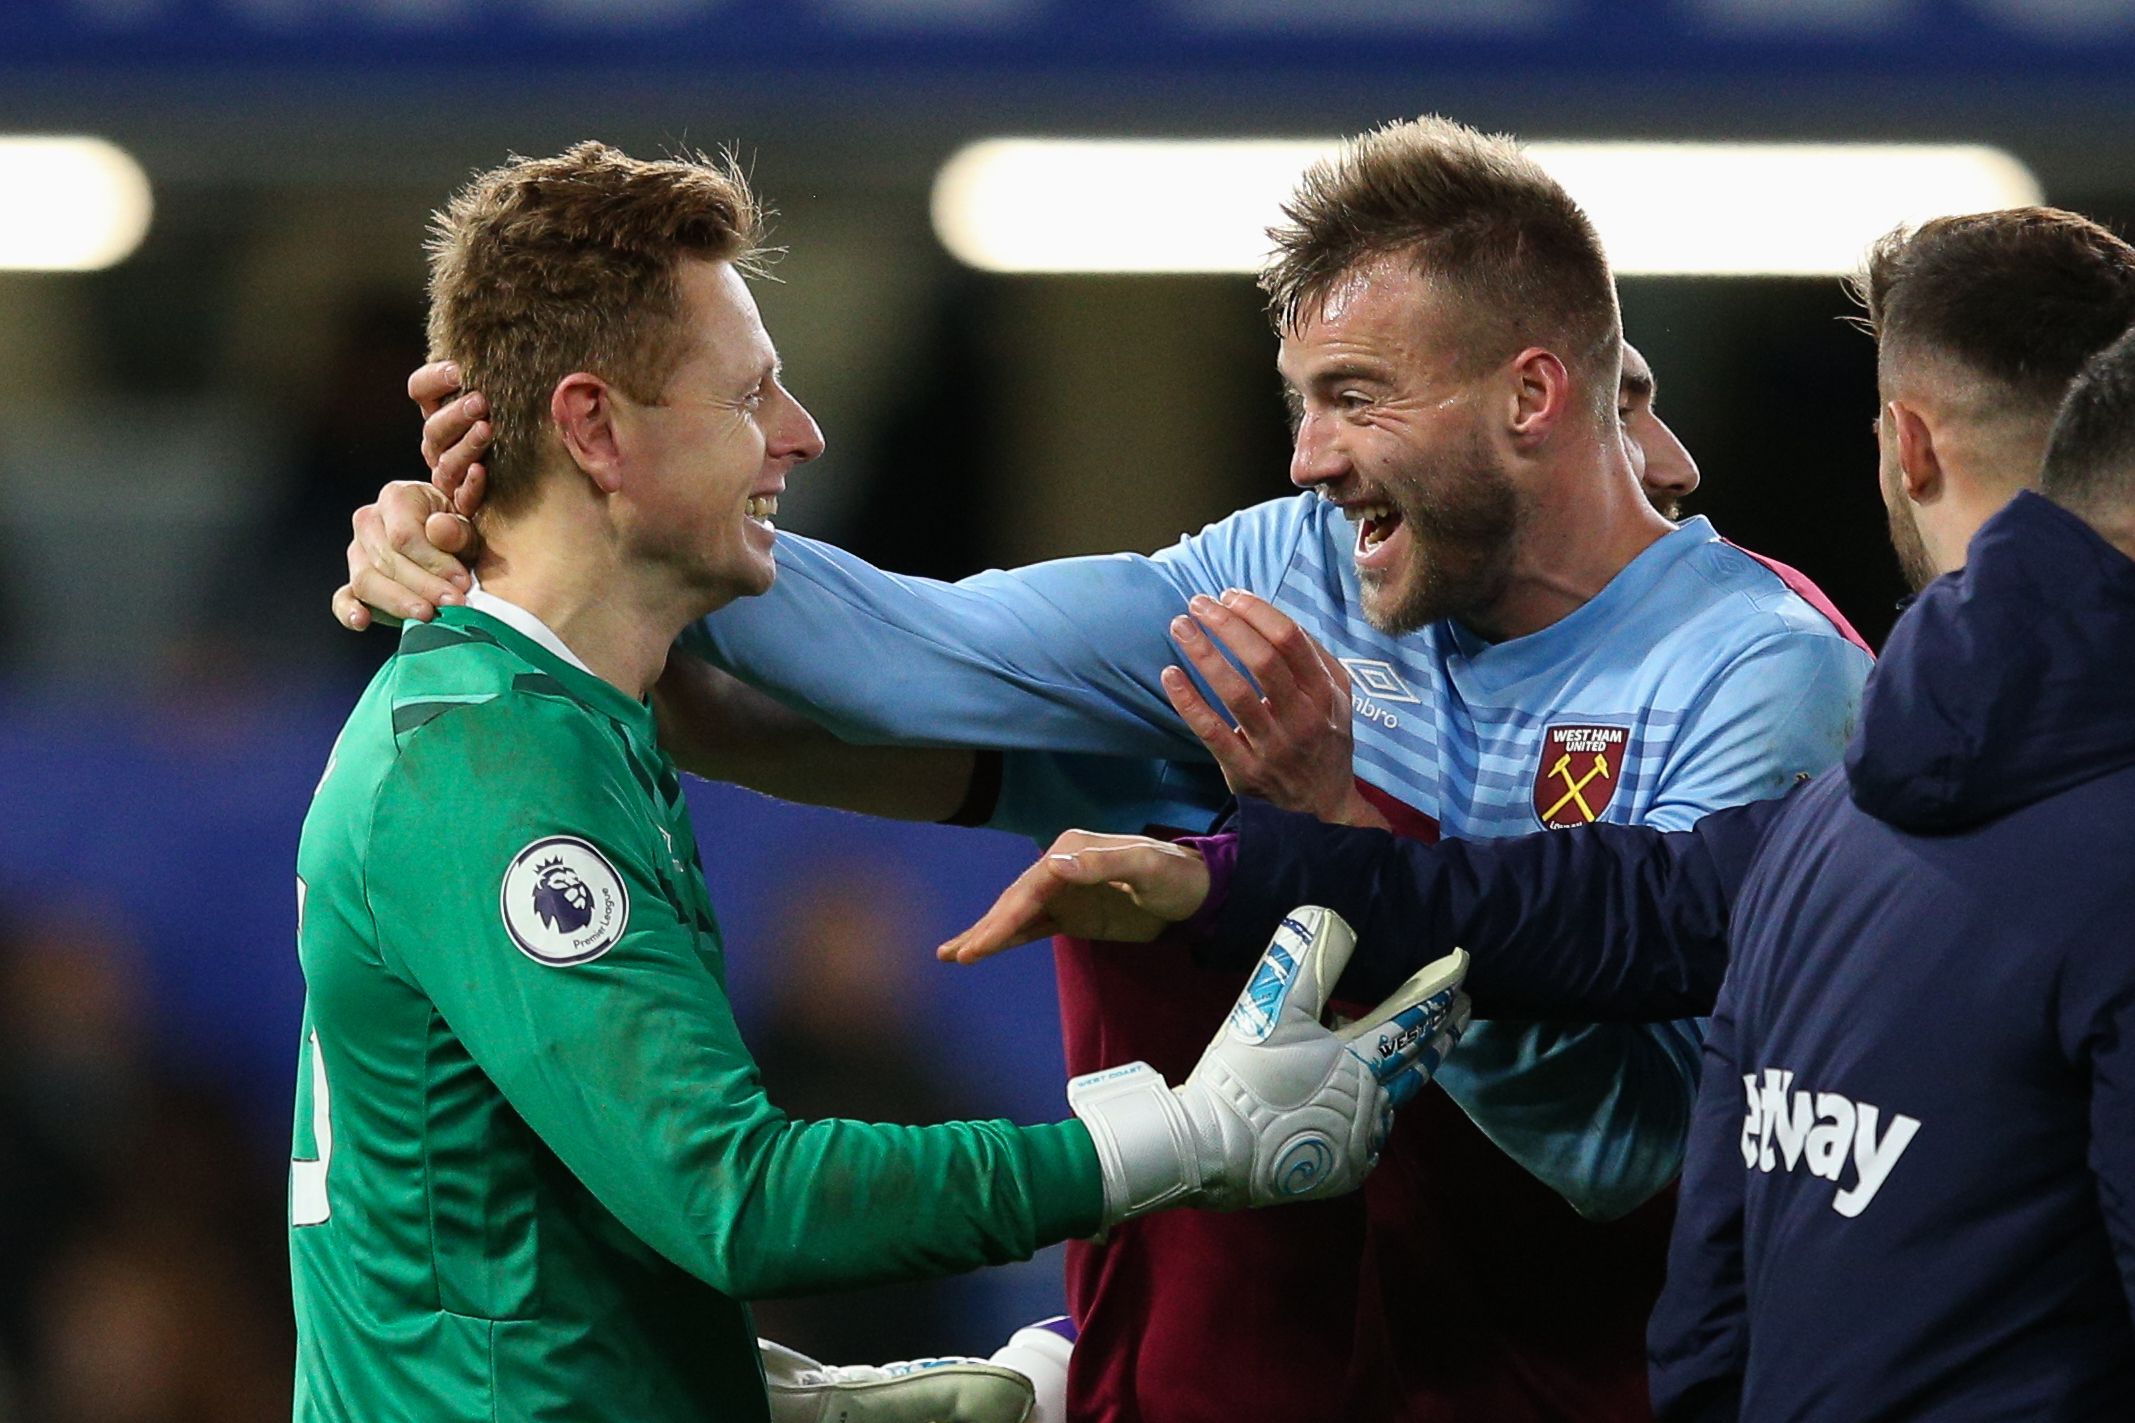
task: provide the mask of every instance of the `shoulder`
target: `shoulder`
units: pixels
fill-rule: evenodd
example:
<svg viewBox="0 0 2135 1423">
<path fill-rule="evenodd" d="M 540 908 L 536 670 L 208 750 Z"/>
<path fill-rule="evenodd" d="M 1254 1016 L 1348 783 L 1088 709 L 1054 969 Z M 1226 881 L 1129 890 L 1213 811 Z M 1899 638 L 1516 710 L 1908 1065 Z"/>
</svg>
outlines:
<svg viewBox="0 0 2135 1423">
<path fill-rule="evenodd" d="M 1706 525 L 1707 536 L 1686 550 L 1679 565 L 1683 576 L 1694 580 L 1702 593 L 1700 615 L 1712 625 L 1733 629 L 1732 644 L 1742 646 L 1772 638 L 1832 641 L 1856 649 L 1865 660 L 1869 653 L 1853 628 L 1807 576 L 1783 564 L 1747 550 L 1713 533 Z"/>
<path fill-rule="evenodd" d="M 1285 557 L 1308 532 L 1316 532 L 1333 506 L 1315 494 L 1303 493 L 1255 504 L 1226 515 L 1181 540 L 1175 549 L 1216 548 L 1251 551 L 1262 556 Z"/>
<path fill-rule="evenodd" d="M 572 693 L 561 680 L 475 628 L 444 628 L 410 646 L 404 637 L 400 663 L 376 714 L 390 717 L 393 757 L 382 778 L 381 795 L 473 807 L 528 797 L 568 797 L 569 789 L 588 780 L 631 779 L 625 734 L 610 718 Z"/>
</svg>

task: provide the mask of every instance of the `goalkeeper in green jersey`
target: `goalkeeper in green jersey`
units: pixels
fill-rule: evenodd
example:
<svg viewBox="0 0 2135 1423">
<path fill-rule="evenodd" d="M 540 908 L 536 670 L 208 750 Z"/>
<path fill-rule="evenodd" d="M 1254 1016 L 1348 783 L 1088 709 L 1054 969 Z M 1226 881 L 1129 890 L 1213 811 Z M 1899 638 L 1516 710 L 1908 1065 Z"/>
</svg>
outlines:
<svg viewBox="0 0 2135 1423">
<path fill-rule="evenodd" d="M 1235 1207 L 1317 1197 L 1353 1187 L 1370 1166 L 1392 1105 L 1422 1084 L 1464 1019 L 1457 956 L 1339 1034 L 1318 1022 L 1325 994 L 1348 955 L 1347 927 L 1321 909 L 1293 914 L 1207 1055 L 1176 1090 L 1138 1063 L 1072 1083 L 1073 1120 L 1030 1128 L 992 1121 L 913 1127 L 789 1120 L 766 1100 L 725 995 L 723 948 L 675 768 L 658 746 L 647 694 L 685 624 L 772 583 L 775 503 L 788 473 L 823 447 L 814 422 L 781 384 L 776 356 L 743 278 L 759 229 L 754 199 L 731 168 L 700 161 L 641 162 L 589 143 L 482 174 L 438 216 L 432 244 L 431 343 L 494 401 L 479 586 L 433 624 L 412 624 L 340 735 L 305 824 L 299 856 L 300 953 L 307 984 L 290 1195 L 299 1420 L 757 1420 L 769 1405 L 746 1300 L 970 1269 L 1165 1206 Z"/>
</svg>

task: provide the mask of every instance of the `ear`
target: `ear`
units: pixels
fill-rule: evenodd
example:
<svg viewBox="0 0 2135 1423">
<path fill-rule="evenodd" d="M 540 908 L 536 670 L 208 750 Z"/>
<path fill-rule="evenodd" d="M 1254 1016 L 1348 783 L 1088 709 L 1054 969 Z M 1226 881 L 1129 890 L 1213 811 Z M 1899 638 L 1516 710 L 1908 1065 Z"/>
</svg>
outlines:
<svg viewBox="0 0 2135 1423">
<path fill-rule="evenodd" d="M 550 416 L 570 458 L 604 494 L 616 494 L 622 487 L 622 459 L 616 424 L 616 395 L 600 377 L 576 371 L 560 380 L 551 394 Z"/>
<path fill-rule="evenodd" d="M 1507 368 L 1511 381 L 1511 419 L 1507 430 L 1520 443 L 1540 443 L 1566 419 L 1572 405 L 1572 381 L 1567 367 L 1557 355 L 1543 348 L 1528 348 L 1520 352 Z"/>
<path fill-rule="evenodd" d="M 1884 418 L 1890 425 L 1895 440 L 1901 481 L 1905 495 L 1914 504 L 1930 503 L 1943 492 L 1945 480 L 1931 429 L 1920 413 L 1903 401 L 1891 401 L 1885 407 Z"/>
</svg>

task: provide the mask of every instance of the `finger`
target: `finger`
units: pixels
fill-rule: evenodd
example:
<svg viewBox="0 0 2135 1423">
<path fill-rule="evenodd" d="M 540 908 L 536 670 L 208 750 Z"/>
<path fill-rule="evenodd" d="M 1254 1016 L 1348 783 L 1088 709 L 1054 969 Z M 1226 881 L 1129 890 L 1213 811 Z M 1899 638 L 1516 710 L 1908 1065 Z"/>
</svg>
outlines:
<svg viewBox="0 0 2135 1423">
<path fill-rule="evenodd" d="M 979 959 L 1042 936 L 1049 932 L 1048 900 L 1065 884 L 1053 863 L 1054 856 L 1045 857 L 1019 875 L 973 925 L 936 948 L 938 959 L 969 964 Z"/>
<path fill-rule="evenodd" d="M 352 631 L 363 631 L 370 625 L 371 617 L 369 609 L 355 596 L 350 585 L 344 584 L 333 594 L 332 607 L 336 620 Z"/>
<path fill-rule="evenodd" d="M 479 462 L 467 466 L 466 475 L 456 490 L 446 491 L 452 500 L 455 512 L 470 519 L 486 497 L 487 466 Z"/>
<path fill-rule="evenodd" d="M 402 620 L 428 621 L 435 617 L 436 606 L 432 601 L 412 591 L 402 583 L 366 564 L 352 576 L 350 587 L 352 595 L 368 607 L 374 615 L 382 615 Z"/>
<path fill-rule="evenodd" d="M 434 470 L 444 455 L 467 438 L 477 424 L 483 422 L 490 412 L 486 397 L 479 392 L 470 392 L 439 405 L 425 415 L 420 448 L 427 464 Z"/>
<path fill-rule="evenodd" d="M 1258 629 L 1217 600 L 1199 594 L 1188 604 L 1192 613 L 1219 645 L 1228 651 L 1253 679 L 1270 715 L 1277 719 L 1296 711 L 1305 696 L 1305 687 L 1324 688 L 1324 681 L 1315 667 L 1312 681 L 1301 687 L 1291 668 Z M 1314 722 L 1324 702 L 1308 702 Z"/>
<path fill-rule="evenodd" d="M 423 526 L 423 537 L 431 545 L 443 553 L 459 556 L 465 553 L 476 540 L 471 521 L 463 515 L 450 511 L 439 511 L 428 515 Z"/>
<path fill-rule="evenodd" d="M 1170 631 L 1175 644 L 1230 713 L 1232 721 L 1249 740 L 1266 735 L 1271 723 L 1269 712 L 1259 693 L 1225 656 L 1203 626 L 1194 618 L 1180 617 L 1173 620 Z"/>
<path fill-rule="evenodd" d="M 471 583 L 465 566 L 451 554 L 436 546 L 426 535 L 430 519 L 443 512 L 443 497 L 429 485 L 413 481 L 400 481 L 386 487 L 377 503 L 378 527 L 359 526 L 359 538 L 373 555 L 374 565 L 382 553 L 396 554 L 427 580 L 409 583 L 410 588 L 426 597 L 447 602 L 458 601 L 457 594 Z"/>
<path fill-rule="evenodd" d="M 1393 1029 L 1392 1037 L 1409 1037 L 1407 1042 L 1395 1043 L 1388 1051 L 1414 1046 L 1420 1035 L 1415 1032 L 1426 1018 L 1440 1020 L 1450 1016 L 1470 959 L 1465 951 L 1457 948 L 1450 953 L 1420 968 L 1370 1011 L 1338 1031 L 1345 1040 L 1377 1046 L 1382 1029 Z"/>
<path fill-rule="evenodd" d="M 374 607 L 396 612 L 400 610 L 369 595 L 385 583 L 397 585 L 404 593 L 423 603 L 452 605 L 464 602 L 464 595 L 456 581 L 430 572 L 381 537 L 379 541 L 363 540 L 367 562 L 352 580 L 359 595 Z M 444 555 L 435 556 L 448 558 L 451 568 L 461 569 L 457 562 Z M 430 547 L 417 536 L 422 549 Z"/>
<path fill-rule="evenodd" d="M 451 446 L 441 452 L 433 468 L 432 482 L 447 494 L 456 494 L 471 471 L 486 453 L 495 429 L 488 420 L 478 420 L 471 425 L 465 435 Z"/>
<path fill-rule="evenodd" d="M 1240 733 L 1208 705 L 1184 670 L 1175 666 L 1167 666 L 1160 674 L 1160 681 L 1172 705 L 1187 725 L 1208 749 L 1233 787 L 1255 784 L 1256 758 Z"/>
<path fill-rule="evenodd" d="M 1338 661 L 1294 620 L 1266 600 L 1240 588 L 1226 591 L 1219 603 L 1266 642 L 1294 680 L 1302 689 L 1330 684 L 1347 695 L 1347 674 Z M 1240 650 L 1237 641 L 1226 634 L 1226 642 L 1236 650 Z"/>
<path fill-rule="evenodd" d="M 452 361 L 434 361 L 419 367 L 408 377 L 407 392 L 426 419 L 459 390 L 462 382 L 461 368 Z"/>
<path fill-rule="evenodd" d="M 1458 989 L 1448 987 L 1424 1002 L 1410 1005 L 1377 1025 L 1375 1030 L 1361 1038 L 1352 1038 L 1348 1028 L 1337 1034 L 1346 1039 L 1382 1083 L 1389 1083 L 1434 1048 L 1454 1012 L 1467 1002 Z"/>
</svg>

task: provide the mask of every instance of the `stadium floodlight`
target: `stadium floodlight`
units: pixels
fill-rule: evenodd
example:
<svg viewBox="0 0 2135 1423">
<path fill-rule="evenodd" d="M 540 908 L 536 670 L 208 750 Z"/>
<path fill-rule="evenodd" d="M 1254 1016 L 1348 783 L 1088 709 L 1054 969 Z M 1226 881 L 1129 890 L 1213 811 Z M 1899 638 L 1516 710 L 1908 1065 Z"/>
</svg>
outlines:
<svg viewBox="0 0 2135 1423">
<path fill-rule="evenodd" d="M 148 230 L 153 204 L 148 177 L 132 156 L 104 139 L 82 136 L 0 136 L 0 270 L 85 271 L 110 267 L 135 251 Z"/>
<path fill-rule="evenodd" d="M 1901 221 L 2037 203 L 2042 191 L 2029 169 L 2006 151 L 1979 145 L 1743 143 L 1536 142 L 1526 148 L 1592 215 L 1619 275 L 1838 275 L 1856 270 L 1870 241 Z M 956 258 L 985 271 L 1038 273 L 1232 273 L 1256 271 L 1267 252 L 1265 229 L 1279 219 L 1279 205 L 1307 163 L 1336 150 L 1336 140 L 1091 140 L 1000 138 L 975 142 L 954 154 L 936 177 L 931 208 L 937 236 Z"/>
</svg>

